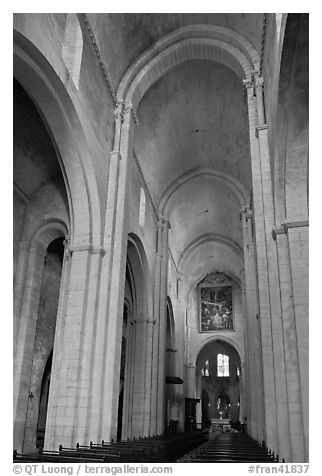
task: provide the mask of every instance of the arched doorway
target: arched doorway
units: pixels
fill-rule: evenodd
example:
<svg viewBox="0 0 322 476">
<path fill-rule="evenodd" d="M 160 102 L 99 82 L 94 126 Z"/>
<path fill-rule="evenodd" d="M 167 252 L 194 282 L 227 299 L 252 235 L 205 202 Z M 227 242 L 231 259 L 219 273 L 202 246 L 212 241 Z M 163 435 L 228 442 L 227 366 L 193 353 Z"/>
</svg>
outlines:
<svg viewBox="0 0 322 476">
<path fill-rule="evenodd" d="M 232 345 L 225 341 L 218 339 L 210 342 L 205 345 L 198 354 L 196 368 L 198 385 L 201 390 L 201 399 L 202 421 L 204 425 L 209 424 L 212 419 L 230 419 L 233 427 L 239 427 L 242 416 L 240 413 L 240 403 L 242 394 L 241 375 L 241 360 L 238 352 Z"/>
</svg>

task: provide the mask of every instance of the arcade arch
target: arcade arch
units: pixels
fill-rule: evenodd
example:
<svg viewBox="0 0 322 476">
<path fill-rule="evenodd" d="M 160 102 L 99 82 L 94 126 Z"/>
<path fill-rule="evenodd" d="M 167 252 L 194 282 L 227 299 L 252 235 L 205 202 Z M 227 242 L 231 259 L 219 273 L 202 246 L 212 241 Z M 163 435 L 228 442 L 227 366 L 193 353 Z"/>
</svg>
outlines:
<svg viewBox="0 0 322 476">
<path fill-rule="evenodd" d="M 209 426 L 211 419 L 218 419 L 227 418 L 231 420 L 233 427 L 240 428 L 240 424 L 244 422 L 245 413 L 241 404 L 245 399 L 242 382 L 243 375 L 240 370 L 242 365 L 240 356 L 234 345 L 225 341 L 218 337 L 205 344 L 199 351 L 196 361 L 196 370 L 197 398 L 201 399 L 200 411 L 201 409 L 200 421 Z M 224 360 L 228 363 L 228 370 L 222 376 L 218 366 L 219 356 L 224 356 Z M 203 375 L 202 369 L 204 368 L 206 362 L 208 362 L 209 371 L 209 375 Z"/>
</svg>

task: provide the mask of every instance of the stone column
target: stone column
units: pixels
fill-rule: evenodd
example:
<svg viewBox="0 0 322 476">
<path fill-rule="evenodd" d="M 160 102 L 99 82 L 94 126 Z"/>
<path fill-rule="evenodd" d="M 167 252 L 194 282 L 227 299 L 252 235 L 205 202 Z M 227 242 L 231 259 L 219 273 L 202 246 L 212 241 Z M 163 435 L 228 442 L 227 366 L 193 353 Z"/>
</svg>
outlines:
<svg viewBox="0 0 322 476">
<path fill-rule="evenodd" d="M 196 398 L 197 385 L 196 374 L 196 366 L 189 362 L 188 361 L 185 365 L 185 380 L 186 384 L 185 386 L 186 392 L 185 397 L 188 398 Z"/>
<path fill-rule="evenodd" d="M 309 455 L 309 352 L 309 226 L 308 221 L 287 223 L 289 248 L 291 269 L 294 309 L 296 326 L 296 333 L 297 339 L 300 377 L 303 419 L 305 443 L 305 461 L 308 461 Z M 294 404 L 290 404 L 290 411 L 296 413 L 298 407 L 296 401 Z"/>
<path fill-rule="evenodd" d="M 23 447 L 24 431 L 29 401 L 29 387 L 32 368 L 35 337 L 38 315 L 38 311 L 46 252 L 46 247 L 38 243 L 30 249 L 28 259 L 26 255 L 23 260 L 28 260 L 27 271 L 23 291 L 21 288 L 20 320 L 17 347 L 16 361 L 13 388 L 14 446 L 18 451 L 23 451 Z M 27 254 L 27 248 L 23 251 Z"/>
<path fill-rule="evenodd" d="M 67 253 L 68 265 L 68 279 L 63 278 L 66 288 L 65 295 L 57 317 L 57 332 L 55 336 L 52 377 L 49 399 L 45 439 L 45 449 L 57 449 L 60 443 L 66 446 L 73 446 L 78 442 L 84 444 L 86 440 L 87 422 L 89 407 L 89 397 L 91 390 L 91 375 L 93 332 L 95 325 L 97 286 L 101 257 L 101 250 L 85 243 L 84 245 L 70 245 Z"/>
<path fill-rule="evenodd" d="M 145 391 L 146 369 L 147 362 L 146 347 L 146 336 L 148 328 L 148 322 L 144 319 L 139 319 L 136 323 L 136 338 L 134 352 L 134 358 L 132 362 L 133 370 L 133 382 L 131 390 L 132 392 L 133 403 L 131 415 L 132 425 L 132 435 L 136 437 L 143 435 L 145 419 L 146 419 L 145 410 Z"/>
<path fill-rule="evenodd" d="M 243 405 L 240 405 L 240 419 L 242 415 L 241 406 L 247 419 L 249 427 L 249 431 L 251 435 L 254 435 L 254 430 L 253 426 L 255 423 L 256 418 L 254 418 L 255 402 L 253 379 L 253 368 L 254 364 L 253 353 L 254 352 L 251 332 L 253 330 L 249 328 L 248 315 L 248 309 L 247 305 L 245 275 L 246 263 L 245 268 L 241 270 L 241 283 L 243 314 L 244 347 L 245 351 L 245 361 L 244 370 L 242 373 L 241 377 L 244 384 L 245 395 L 241 395 L 240 402 L 245 398 L 245 402 L 243 401 Z M 244 254 L 244 263 L 247 258 Z"/>
<path fill-rule="evenodd" d="M 114 236 L 111 244 L 112 246 L 109 258 L 110 264 L 109 271 L 110 275 L 107 314 L 107 323 L 105 347 L 105 354 L 103 360 L 102 397 L 100 407 L 101 411 L 99 423 L 101 439 L 109 440 L 116 439 L 117 429 L 117 415 L 119 391 L 119 382 L 121 349 L 123 314 L 124 292 L 128 235 L 128 213 L 129 207 L 128 200 L 130 183 L 129 182 L 129 157 L 133 153 L 134 130 L 134 120 L 131 106 L 124 110 L 119 149 L 119 174 L 117 184 L 117 191 L 114 212 L 115 217 Z"/>
<path fill-rule="evenodd" d="M 259 299 L 263 365 L 263 375 L 265 410 L 266 443 L 274 452 L 289 461 L 291 452 L 290 445 L 290 432 L 288 416 L 286 381 L 286 375 L 282 329 L 282 321 L 276 247 L 270 232 L 274 225 L 274 214 L 269 155 L 267 135 L 267 125 L 265 124 L 263 94 L 263 82 L 261 77 L 255 72 L 253 82 L 246 83 L 248 99 L 251 158 L 253 186 L 255 231 L 256 237 L 257 269 L 259 288 Z"/>
<path fill-rule="evenodd" d="M 151 399 L 150 422 L 150 429 L 149 433 L 152 435 L 157 435 L 157 407 L 156 403 L 158 392 L 158 345 L 159 341 L 160 297 L 161 275 L 162 247 L 162 240 L 163 218 L 159 218 L 157 224 L 157 240 L 155 266 L 154 287 L 154 298 L 153 302 L 154 310 L 154 318 L 155 324 L 153 327 L 152 363 L 151 368 Z"/>
<path fill-rule="evenodd" d="M 175 375 L 179 377 L 184 381 L 182 385 L 176 385 L 175 392 L 175 396 L 178 407 L 178 431 L 184 431 L 184 402 L 185 394 L 184 396 L 185 382 L 185 340 L 186 318 L 185 308 L 182 293 L 181 280 L 178 283 L 178 299 L 174 303 L 175 308 L 174 313 L 176 317 L 175 325 L 176 335 L 176 348 L 177 350 L 175 362 Z"/>
<path fill-rule="evenodd" d="M 154 373 L 152 357 L 153 351 L 153 337 L 155 324 L 155 320 L 151 317 L 146 320 L 146 341 L 145 345 L 146 349 L 145 373 L 144 410 L 144 419 L 143 436 L 150 436 L 151 412 L 152 378 L 152 374 Z"/>
<path fill-rule="evenodd" d="M 302 226 L 289 229 L 289 224 L 277 227 L 273 231 L 273 236 L 276 240 L 278 254 L 283 320 L 283 334 L 284 340 L 288 399 L 291 434 L 291 447 L 292 453 L 291 462 L 297 462 L 306 461 L 308 457 L 306 451 L 305 430 L 303 416 L 303 407 L 302 400 L 303 396 L 301 383 L 299 354 L 302 350 L 299 341 L 307 336 L 308 316 L 303 314 L 296 322 L 295 305 L 296 300 L 299 299 L 301 307 L 307 302 L 305 299 L 305 291 L 309 282 L 305 280 L 305 274 L 302 266 L 298 267 L 298 262 L 294 260 L 291 267 L 291 249 L 294 238 L 293 231 L 297 228 L 296 232 L 301 233 Z M 304 361 L 304 369 L 303 378 L 306 380 L 308 365 L 307 347 L 301 356 Z M 295 280 L 292 280 L 292 272 L 295 267 Z M 296 284 L 298 272 L 301 277 Z M 308 386 L 308 380 L 304 383 Z M 299 322 L 299 328 L 296 326 Z M 308 406 L 306 409 L 308 415 Z M 308 345 L 308 341 L 304 344 Z"/>
<path fill-rule="evenodd" d="M 247 417 L 248 431 L 256 440 L 261 441 L 265 439 L 263 424 L 263 417 L 264 413 L 263 402 L 262 356 L 260 341 L 260 332 L 258 318 L 259 312 L 257 279 L 256 272 L 256 256 L 255 245 L 253 241 L 253 225 L 252 227 L 253 214 L 250 208 L 247 207 L 241 211 L 242 226 L 243 234 L 244 262 L 245 271 L 244 273 L 245 281 L 246 329 L 245 362 L 245 373 L 247 377 L 246 381 L 247 395 L 246 393 Z"/>
<path fill-rule="evenodd" d="M 119 103 L 115 113 L 115 129 L 113 150 L 110 155 L 110 165 L 103 244 L 105 253 L 102 261 L 98 295 L 98 307 L 94 338 L 94 351 L 91 381 L 92 391 L 88 422 L 88 434 L 93 441 L 109 440 L 116 438 L 117 430 L 117 414 L 119 391 L 119 382 L 123 316 L 124 292 L 127 245 L 127 240 L 128 184 L 128 161 L 133 149 L 134 132 L 133 127 L 133 116 L 131 107 L 124 110 L 123 104 Z"/>
<path fill-rule="evenodd" d="M 160 290 L 159 325 L 158 358 L 158 380 L 157 403 L 157 434 L 163 434 L 164 430 L 165 420 L 164 414 L 165 410 L 165 385 L 166 351 L 166 336 L 167 314 L 167 286 L 168 278 L 167 280 L 168 266 L 168 240 L 169 220 L 163 219 L 162 227 L 161 254 Z"/>
<path fill-rule="evenodd" d="M 60 288 L 59 299 L 57 313 L 53 354 L 51 374 L 51 382 L 48 400 L 45 439 L 45 448 L 48 449 L 46 445 L 46 433 L 48 442 L 48 437 L 51 426 L 56 414 L 57 404 L 57 400 L 59 397 L 59 388 L 60 368 L 63 355 L 64 318 L 66 310 L 68 295 L 68 287 L 70 276 L 71 254 L 69 250 L 69 238 L 67 237 L 64 242 L 65 249 L 64 250 Z"/>
</svg>

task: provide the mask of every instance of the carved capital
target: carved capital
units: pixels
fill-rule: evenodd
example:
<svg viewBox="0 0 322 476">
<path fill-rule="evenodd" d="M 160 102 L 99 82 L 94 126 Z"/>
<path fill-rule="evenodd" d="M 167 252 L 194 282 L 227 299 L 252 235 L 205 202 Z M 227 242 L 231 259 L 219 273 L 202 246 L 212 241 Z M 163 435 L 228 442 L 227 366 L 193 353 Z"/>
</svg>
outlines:
<svg viewBox="0 0 322 476">
<path fill-rule="evenodd" d="M 117 120 L 121 120 L 119 121 L 123 122 L 124 116 L 123 117 L 124 110 L 124 106 L 123 102 L 119 102 L 118 101 L 117 106 L 114 111 L 114 118 Z"/>
<path fill-rule="evenodd" d="M 132 113 L 135 124 L 138 126 L 138 121 L 137 116 L 132 104 L 128 104 L 124 109 L 124 115 L 126 114 L 130 114 Z"/>
<path fill-rule="evenodd" d="M 255 129 L 255 134 L 258 139 L 259 135 L 260 131 L 267 130 L 267 124 L 262 124 L 258 126 Z"/>
<path fill-rule="evenodd" d="M 119 151 L 111 151 L 110 156 L 110 158 L 114 160 L 119 160 L 119 162 L 122 158 L 122 157 Z"/>
<path fill-rule="evenodd" d="M 192 368 L 190 369 L 196 368 L 196 366 L 189 362 L 186 362 L 185 365 L 186 368 Z"/>
<path fill-rule="evenodd" d="M 240 210 L 240 219 L 244 218 L 242 217 L 244 216 L 246 220 L 247 221 L 253 217 L 253 212 L 251 208 L 247 206 Z"/>
<path fill-rule="evenodd" d="M 253 77 L 255 81 L 256 87 L 263 87 L 264 85 L 264 79 L 260 72 L 261 71 L 254 71 L 253 73 Z"/>
</svg>

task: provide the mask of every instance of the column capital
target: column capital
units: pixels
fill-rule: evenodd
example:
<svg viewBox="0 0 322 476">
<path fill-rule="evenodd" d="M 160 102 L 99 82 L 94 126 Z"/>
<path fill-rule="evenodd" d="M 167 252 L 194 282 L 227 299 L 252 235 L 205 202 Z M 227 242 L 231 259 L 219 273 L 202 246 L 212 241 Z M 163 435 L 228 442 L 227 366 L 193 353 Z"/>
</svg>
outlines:
<svg viewBox="0 0 322 476">
<path fill-rule="evenodd" d="M 255 82 L 256 87 L 263 87 L 264 85 L 264 79 L 259 70 L 255 71 L 253 71 L 252 76 Z"/>
<path fill-rule="evenodd" d="M 132 113 L 135 124 L 138 126 L 138 121 L 137 116 L 132 104 L 128 104 L 128 105 L 124 107 L 123 117 L 124 116 L 127 114 L 131 114 Z"/>
<path fill-rule="evenodd" d="M 243 84 L 245 88 L 246 89 L 250 89 L 255 87 L 255 79 L 254 74 L 252 71 L 250 78 L 243 80 Z"/>
<path fill-rule="evenodd" d="M 168 228 L 171 228 L 169 220 L 162 215 L 159 215 L 157 222 L 158 227 L 160 227 L 164 225 Z"/>
<path fill-rule="evenodd" d="M 190 369 L 196 368 L 196 365 L 191 364 L 193 363 L 188 362 L 183 365 L 187 368 L 192 368 Z"/>
<path fill-rule="evenodd" d="M 253 217 L 253 213 L 252 209 L 248 206 L 241 208 L 240 211 L 240 218 L 241 220 L 244 216 L 246 220 L 254 218 Z"/>
<path fill-rule="evenodd" d="M 29 244 L 28 240 L 22 240 L 19 242 L 19 246 L 20 250 L 29 250 L 30 248 L 30 242 Z"/>
<path fill-rule="evenodd" d="M 86 251 L 92 254 L 99 254 L 104 257 L 106 250 L 99 245 L 95 246 L 94 244 L 90 243 L 85 243 L 83 244 L 76 245 L 70 244 L 66 249 L 70 252 L 69 253 Z"/>
<path fill-rule="evenodd" d="M 121 120 L 119 121 L 123 122 L 124 116 L 123 117 L 124 109 L 124 105 L 123 101 L 119 101 L 121 102 L 118 102 L 116 107 L 114 111 L 114 118 L 117 120 Z"/>
<path fill-rule="evenodd" d="M 115 160 L 119 160 L 119 162 L 122 158 L 122 157 L 119 151 L 114 151 L 114 150 L 110 152 L 110 158 Z"/>
<path fill-rule="evenodd" d="M 255 129 L 255 134 L 258 139 L 259 135 L 260 131 L 267 130 L 267 124 L 262 124 L 258 126 Z"/>
</svg>

